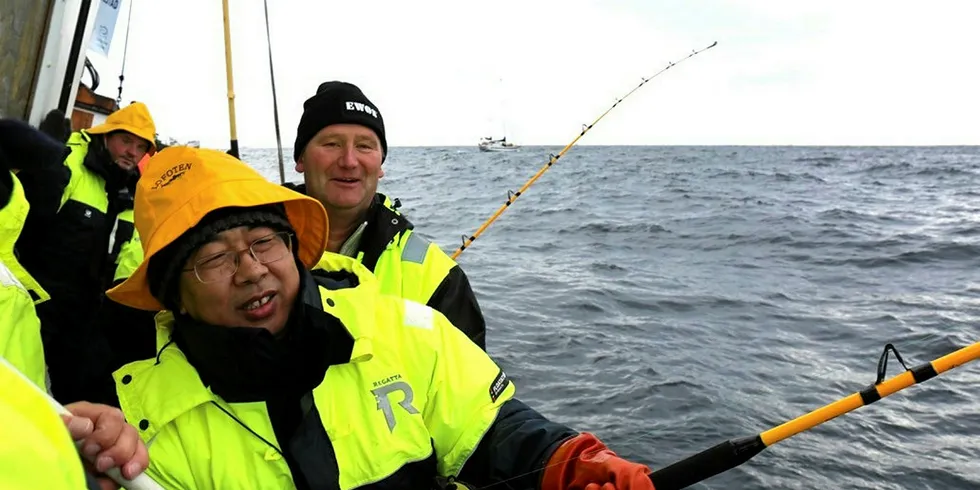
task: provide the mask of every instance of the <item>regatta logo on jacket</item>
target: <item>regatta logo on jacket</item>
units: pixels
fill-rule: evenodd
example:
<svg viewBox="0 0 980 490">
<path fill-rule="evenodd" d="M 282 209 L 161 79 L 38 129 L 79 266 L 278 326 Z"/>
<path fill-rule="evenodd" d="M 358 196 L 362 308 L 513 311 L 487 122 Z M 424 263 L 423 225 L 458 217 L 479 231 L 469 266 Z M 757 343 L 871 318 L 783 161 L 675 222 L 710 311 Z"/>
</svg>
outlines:
<svg viewBox="0 0 980 490">
<path fill-rule="evenodd" d="M 378 410 L 382 411 L 385 417 L 389 431 L 392 432 L 397 424 L 389 395 L 395 392 L 401 392 L 401 400 L 396 403 L 408 413 L 414 415 L 420 413 L 412 404 L 414 397 L 414 393 L 410 385 L 406 382 L 401 380 L 401 375 L 396 374 L 372 383 L 376 387 L 370 391 L 375 397 Z"/>
<path fill-rule="evenodd" d="M 504 391 L 510 383 L 509 379 L 501 368 L 490 386 L 489 393 L 492 402 L 496 403 L 496 401 Z"/>
<path fill-rule="evenodd" d="M 182 176 L 191 169 L 192 165 L 191 163 L 180 163 L 170 168 L 159 177 L 151 188 L 151 190 L 154 190 L 165 187 L 169 185 Z"/>
<path fill-rule="evenodd" d="M 360 102 L 346 101 L 346 110 L 355 110 L 369 114 L 375 118 L 379 118 L 378 112 L 372 107 Z"/>
</svg>

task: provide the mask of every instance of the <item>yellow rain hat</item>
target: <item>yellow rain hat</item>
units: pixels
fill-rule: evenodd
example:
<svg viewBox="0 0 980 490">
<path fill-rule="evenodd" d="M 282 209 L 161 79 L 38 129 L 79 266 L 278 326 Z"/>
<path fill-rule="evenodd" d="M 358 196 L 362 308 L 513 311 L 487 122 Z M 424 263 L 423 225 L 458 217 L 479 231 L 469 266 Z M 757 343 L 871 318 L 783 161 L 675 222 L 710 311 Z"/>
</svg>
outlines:
<svg viewBox="0 0 980 490">
<path fill-rule="evenodd" d="M 166 309 L 151 293 L 147 277 L 148 264 L 155 255 L 197 224 L 210 212 L 225 207 L 253 207 L 280 203 L 284 205 L 288 221 L 295 231 L 298 244 L 298 257 L 308 267 L 313 267 L 319 260 L 327 245 L 329 225 L 326 211 L 319 201 L 271 182 L 243 162 L 221 151 L 172 145 L 150 158 L 137 184 L 134 209 L 134 224 L 141 239 L 144 255 L 144 259 L 127 280 L 108 291 L 107 295 L 116 302 L 135 308 L 154 311 Z"/>
<path fill-rule="evenodd" d="M 116 111 L 109 115 L 103 124 L 84 130 L 87 134 L 104 134 L 119 130 L 125 131 L 148 141 L 153 152 L 156 150 L 155 140 L 156 136 L 155 124 L 145 104 L 138 102 L 134 102 L 126 107 Z"/>
</svg>

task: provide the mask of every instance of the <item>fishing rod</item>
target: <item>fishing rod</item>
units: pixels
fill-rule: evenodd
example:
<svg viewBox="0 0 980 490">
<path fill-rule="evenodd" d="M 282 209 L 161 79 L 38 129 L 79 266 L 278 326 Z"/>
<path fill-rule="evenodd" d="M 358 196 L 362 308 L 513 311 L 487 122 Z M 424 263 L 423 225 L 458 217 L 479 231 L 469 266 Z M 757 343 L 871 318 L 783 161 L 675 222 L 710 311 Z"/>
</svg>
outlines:
<svg viewBox="0 0 980 490">
<path fill-rule="evenodd" d="M 122 476 L 119 468 L 114 467 L 107 470 L 105 474 L 122 487 L 128 490 L 164 490 L 161 486 L 144 472 L 136 476 L 133 480 L 129 480 Z M 69 411 L 46 392 L 24 375 L 21 371 L 2 356 L 0 356 L 0 364 L 5 366 L 28 385 L 32 387 L 36 392 L 44 397 L 49 404 L 59 415 L 66 416 L 74 416 Z M 75 444 L 80 452 L 83 441 L 78 441 Z"/>
<path fill-rule="evenodd" d="M 278 159 L 280 178 L 280 184 L 285 183 L 285 174 L 279 122 L 277 101 L 271 43 L 271 37 L 269 23 L 268 5 L 267 0 L 264 0 L 265 24 L 267 36 L 270 75 L 275 127 L 278 152 Z"/>
<path fill-rule="evenodd" d="M 450 256 L 454 260 L 468 247 L 512 204 L 532 185 L 591 129 L 620 103 L 649 81 L 665 72 L 669 69 L 686 60 L 717 45 L 717 40 L 710 45 L 699 50 L 695 50 L 685 57 L 675 62 L 671 62 L 664 68 L 650 77 L 642 79 L 640 83 L 623 97 L 616 100 L 617 101 L 590 124 L 584 125 L 581 132 L 556 155 L 554 154 L 549 155 L 549 161 L 515 193 L 508 191 L 507 201 L 470 236 L 462 235 L 462 245 Z"/>
<path fill-rule="evenodd" d="M 232 56 L 230 29 L 230 22 L 228 0 L 222 0 L 223 13 L 224 33 L 225 52 L 227 87 L 227 93 L 229 113 L 230 131 L 230 149 L 228 153 L 236 158 L 240 158 L 238 145 L 234 99 Z"/>
<path fill-rule="evenodd" d="M 924 382 L 952 369 L 980 358 L 980 341 L 932 361 L 909 369 L 892 343 L 886 345 L 879 361 L 876 382 L 865 389 L 753 436 L 729 440 L 652 473 L 650 478 L 657 490 L 675 490 L 684 488 L 741 465 L 772 445 L 854 410 L 870 404 L 915 384 Z M 887 380 L 885 378 L 889 351 L 893 352 L 906 371 Z"/>
</svg>

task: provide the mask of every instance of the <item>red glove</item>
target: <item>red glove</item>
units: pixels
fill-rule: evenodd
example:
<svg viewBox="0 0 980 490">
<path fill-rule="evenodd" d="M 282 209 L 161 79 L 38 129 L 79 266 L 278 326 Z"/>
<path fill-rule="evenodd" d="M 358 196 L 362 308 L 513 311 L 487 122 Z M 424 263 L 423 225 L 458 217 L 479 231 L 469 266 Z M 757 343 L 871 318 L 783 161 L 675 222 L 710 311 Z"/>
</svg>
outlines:
<svg viewBox="0 0 980 490">
<path fill-rule="evenodd" d="M 647 466 L 625 460 L 619 457 L 591 433 L 582 433 L 562 443 L 551 456 L 544 470 L 540 490 L 656 490 L 649 477 L 651 471 Z"/>
</svg>

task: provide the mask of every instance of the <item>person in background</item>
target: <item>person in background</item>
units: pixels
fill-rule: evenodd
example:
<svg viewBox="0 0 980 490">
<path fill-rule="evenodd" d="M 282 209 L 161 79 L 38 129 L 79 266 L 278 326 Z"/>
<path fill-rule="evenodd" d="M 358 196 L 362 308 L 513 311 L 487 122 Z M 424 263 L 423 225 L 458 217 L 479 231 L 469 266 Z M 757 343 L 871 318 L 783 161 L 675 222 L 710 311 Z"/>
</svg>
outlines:
<svg viewBox="0 0 980 490">
<path fill-rule="evenodd" d="M 84 400 L 99 401 L 88 391 L 93 380 L 107 375 L 110 353 L 103 334 L 92 324 L 101 305 L 115 259 L 112 252 L 131 238 L 132 225 L 116 218 L 132 206 L 132 193 L 138 178 L 137 164 L 143 156 L 154 148 L 155 126 L 146 105 L 136 102 L 109 115 L 104 124 L 72 133 L 68 141 L 69 153 L 60 166 L 24 166 L 19 173 L 31 210 L 16 246 L 21 262 L 52 298 L 38 305 L 37 311 L 41 321 L 42 335 L 53 395 L 63 403 Z"/>
<path fill-rule="evenodd" d="M 66 117 L 64 112 L 59 109 L 54 109 L 49 111 L 39 125 L 38 129 L 60 143 L 66 144 L 72 132 L 71 127 L 71 121 Z"/>
<path fill-rule="evenodd" d="M 94 321 L 97 328 L 101 330 L 111 351 L 106 376 L 111 378 L 111 373 L 125 364 L 134 361 L 153 357 L 156 352 L 155 341 L 156 337 L 153 318 L 155 313 L 128 307 L 120 304 L 107 297 L 103 301 Z M 129 277 L 143 259 L 142 246 L 138 232 L 133 228 L 130 239 L 116 246 L 114 250 L 115 263 L 108 281 L 112 288 Z M 119 214 L 119 221 L 133 227 L 133 209 L 128 209 Z M 137 166 L 139 173 L 143 174 L 151 155 L 147 153 L 140 161 Z"/>
<path fill-rule="evenodd" d="M 382 293 L 377 279 L 356 259 L 324 251 L 330 234 L 327 215 L 320 202 L 270 182 L 249 166 L 218 150 L 171 147 L 152 157 L 136 194 L 135 225 L 143 238 L 144 260 L 127 280 L 107 293 L 115 302 L 157 312 L 159 353 L 154 358 L 130 363 L 114 373 L 120 407 L 145 441 L 153 441 L 148 475 L 165 487 L 198 489 L 317 488 L 430 489 L 448 482 L 478 489 L 505 481 L 508 488 L 653 490 L 648 467 L 620 458 L 591 433 L 580 433 L 548 419 L 514 398 L 515 387 L 503 371 L 440 312 L 414 301 Z"/>
<path fill-rule="evenodd" d="M 14 246 L 31 208 L 17 174 L 24 167 L 58 167 L 66 154 L 64 145 L 25 123 L 12 119 L 0 119 L 0 421 L 0 488 L 12 490 L 43 488 L 48 489 L 119 488 L 107 478 L 96 479 L 94 475 L 114 466 L 121 467 L 124 477 L 133 478 L 147 467 L 147 452 L 135 429 L 126 424 L 119 409 L 83 402 L 65 407 L 74 415 L 61 420 L 46 400 L 45 361 L 35 304 L 47 301 L 47 294 L 20 263 L 14 251 Z M 71 440 L 80 441 L 92 459 L 89 466 L 95 472 L 87 473 Z"/>
<path fill-rule="evenodd" d="M 46 390 L 46 368 L 41 336 L 40 322 L 36 314 L 35 306 L 48 300 L 50 296 L 21 263 L 15 251 L 15 245 L 21 233 L 30 210 L 30 206 L 17 174 L 22 167 L 58 167 L 65 156 L 65 146 L 27 124 L 16 119 L 0 119 L 0 355 L 6 359 L 36 385 Z"/>
<path fill-rule="evenodd" d="M 356 258 L 378 277 L 383 292 L 393 294 L 425 304 L 441 312 L 482 349 L 486 349 L 486 324 L 480 307 L 462 268 L 436 245 L 422 237 L 407 218 L 397 210 L 398 205 L 377 190 L 379 179 L 385 174 L 382 165 L 388 153 L 384 122 L 380 111 L 356 85 L 339 81 L 321 83 L 316 94 L 305 101 L 294 147 L 295 170 L 305 176 L 302 185 L 286 184 L 290 188 L 315 198 L 327 209 L 332 231 L 325 251 Z"/>
</svg>

